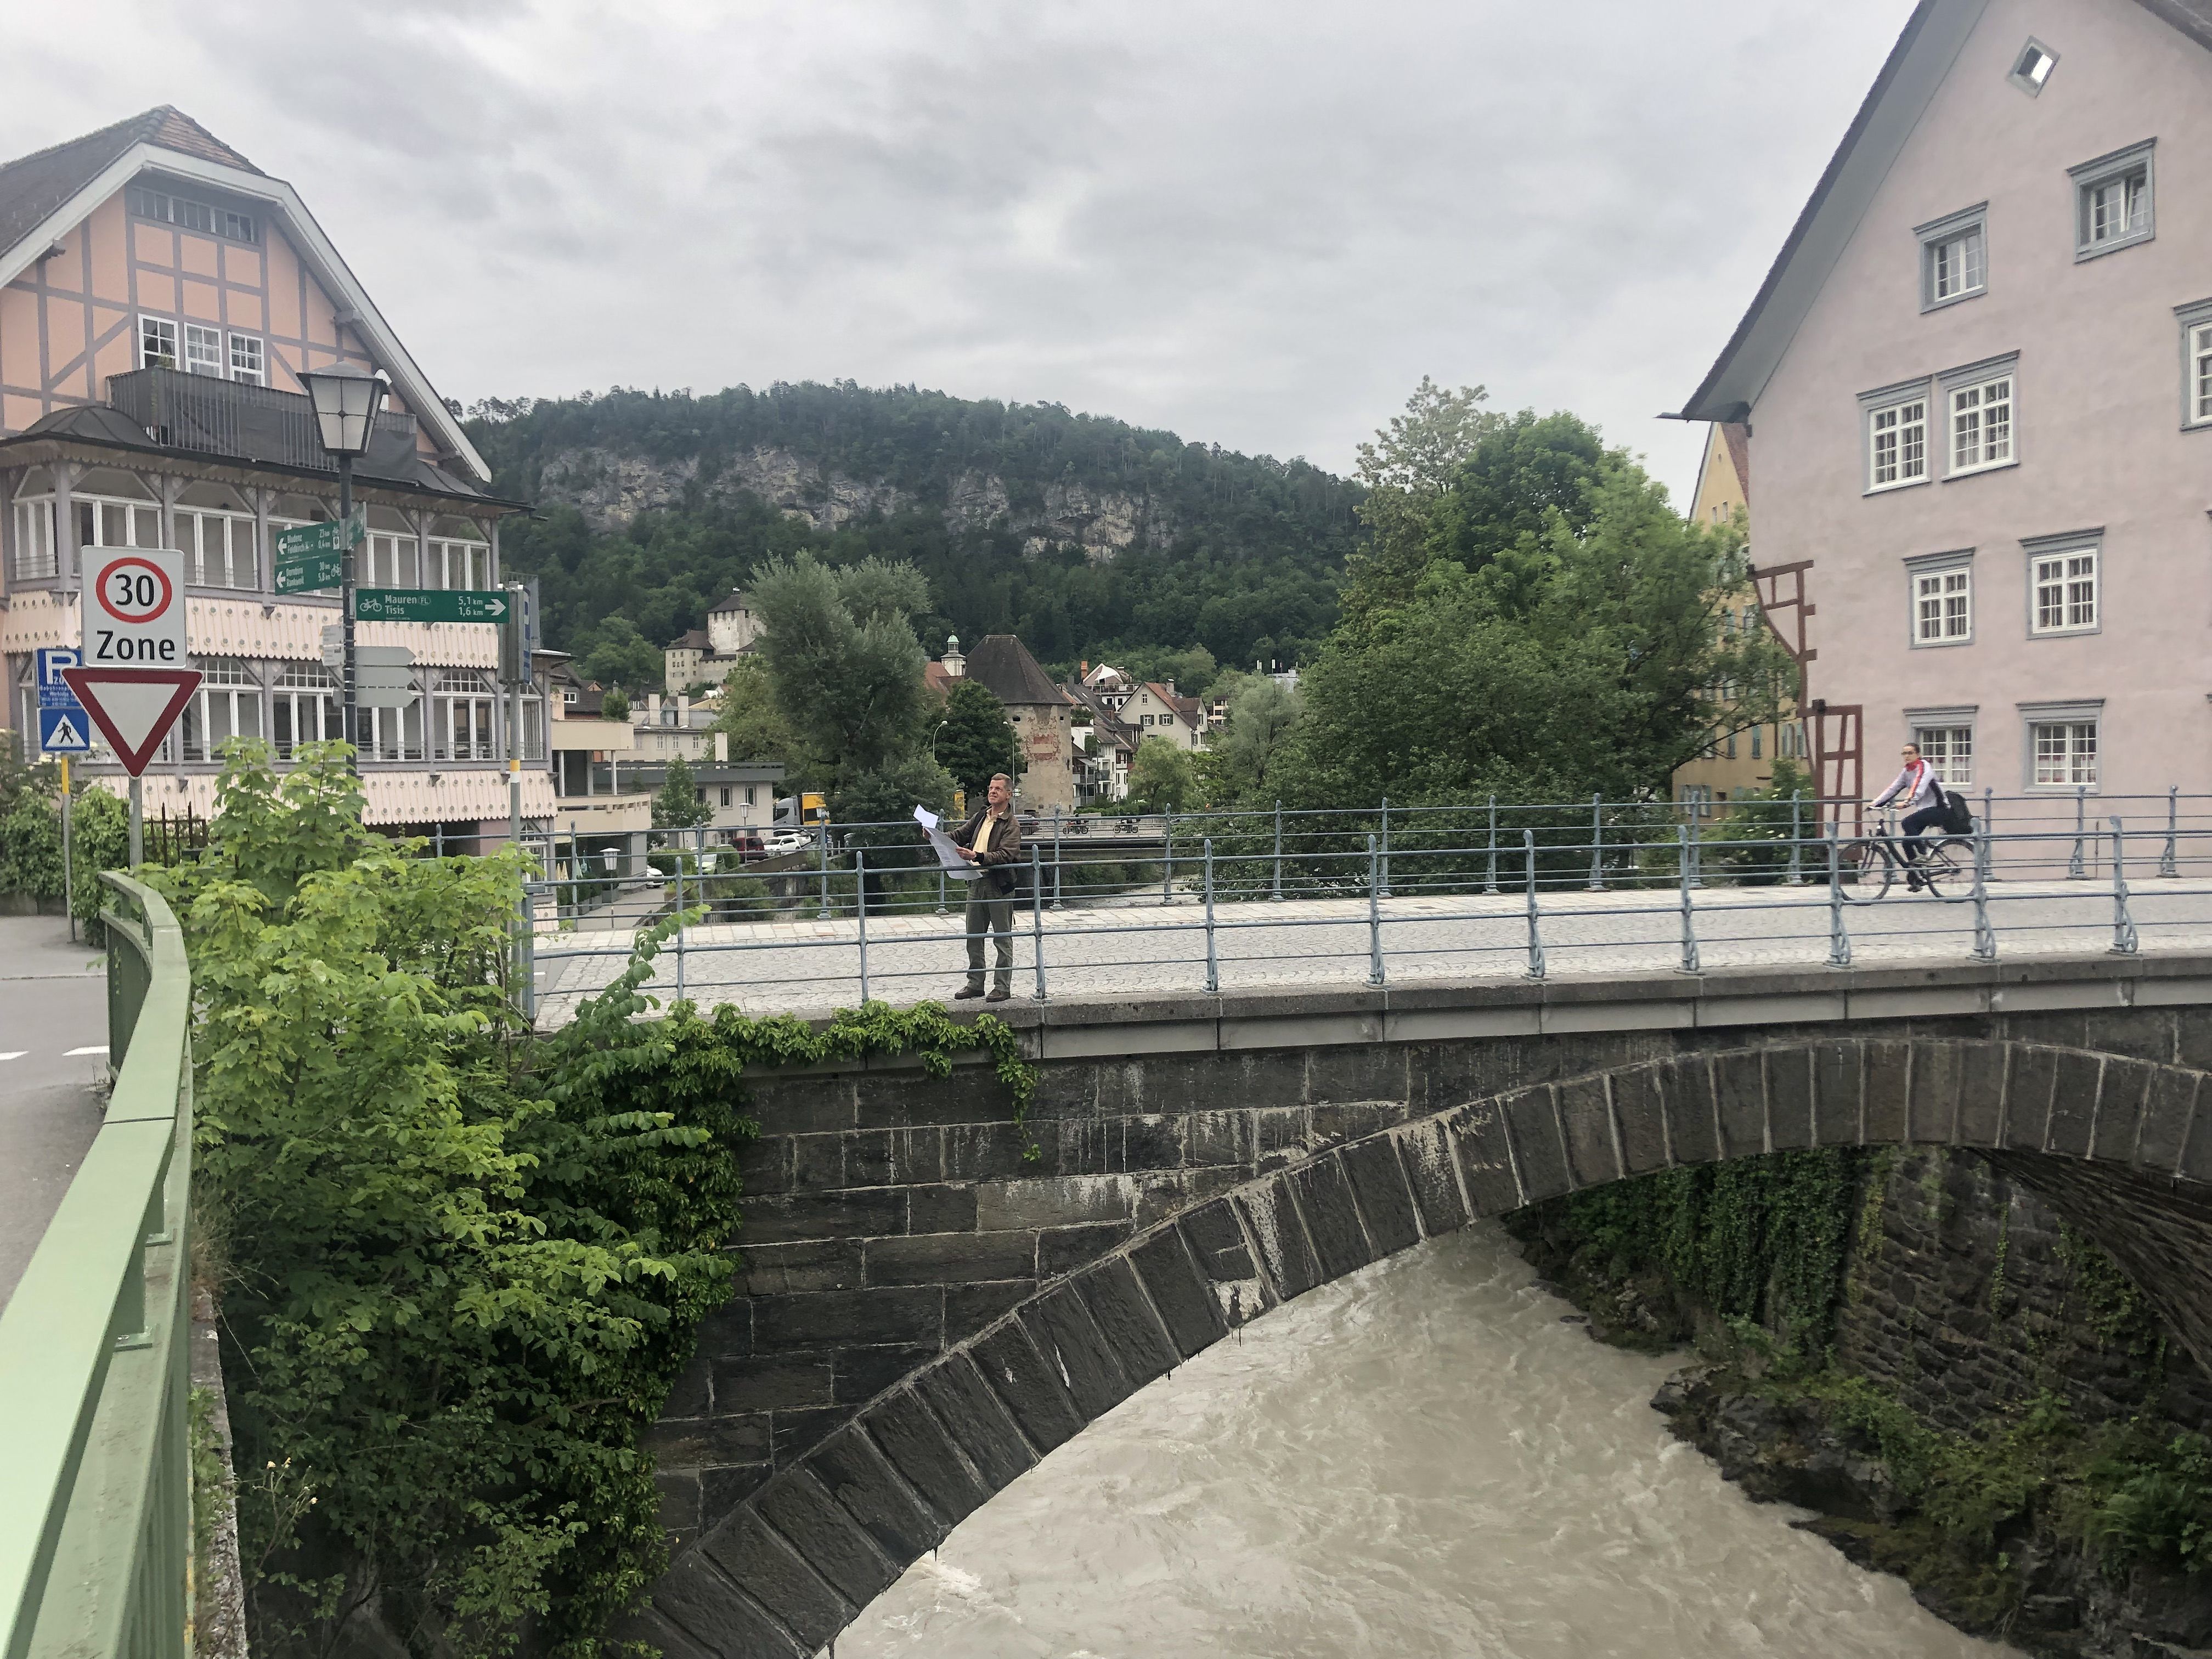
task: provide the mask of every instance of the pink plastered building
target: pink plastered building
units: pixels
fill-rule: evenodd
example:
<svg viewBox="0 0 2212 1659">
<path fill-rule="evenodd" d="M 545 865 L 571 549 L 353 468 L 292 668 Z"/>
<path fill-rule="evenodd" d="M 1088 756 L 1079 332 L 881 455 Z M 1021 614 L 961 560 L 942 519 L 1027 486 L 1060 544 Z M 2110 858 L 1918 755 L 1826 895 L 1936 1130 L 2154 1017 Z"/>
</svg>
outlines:
<svg viewBox="0 0 2212 1659">
<path fill-rule="evenodd" d="M 485 588 L 501 582 L 500 521 L 520 507 L 489 493 L 490 469 L 290 185 L 270 176 L 181 112 L 165 106 L 0 167 L 0 607 L 8 695 L 0 720 L 36 746 L 34 652 L 77 643 L 81 574 L 91 555 L 114 546 L 178 547 L 186 559 L 188 649 L 206 680 L 148 776 L 147 809 L 209 811 L 221 743 L 235 735 L 266 739 L 282 761 L 301 743 L 337 735 L 337 684 L 323 662 L 323 629 L 339 620 L 337 594 L 277 595 L 270 561 L 277 531 L 336 517 L 336 469 L 317 443 L 299 372 L 343 361 L 385 374 L 391 389 L 368 453 L 356 465 L 356 495 L 368 524 L 356 580 L 368 587 Z M 409 707 L 362 711 L 362 774 L 370 823 L 457 839 L 507 830 L 507 757 L 522 755 L 525 817 L 544 826 L 555 807 L 542 683 L 514 707 L 495 685 L 496 630 L 479 624 L 363 623 L 361 643 L 409 647 L 416 695 Z"/>
<path fill-rule="evenodd" d="M 1857 799 L 1887 782 L 1902 742 L 1917 739 L 1946 776 L 1976 796 L 2090 797 L 2090 812 L 2163 817 L 2166 789 L 2212 793 L 2212 0 L 1925 0 L 1917 7 L 1740 326 L 1683 415 L 1745 426 L 1759 482 L 1751 546 L 1765 614 L 1804 665 L 1807 718 L 1824 794 Z"/>
</svg>

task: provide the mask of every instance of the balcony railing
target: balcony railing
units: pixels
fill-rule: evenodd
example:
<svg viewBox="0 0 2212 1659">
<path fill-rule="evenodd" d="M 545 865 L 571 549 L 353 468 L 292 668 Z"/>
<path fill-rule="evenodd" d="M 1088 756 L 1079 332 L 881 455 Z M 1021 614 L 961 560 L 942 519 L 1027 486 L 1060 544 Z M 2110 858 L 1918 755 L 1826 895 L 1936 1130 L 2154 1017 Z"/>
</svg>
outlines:
<svg viewBox="0 0 2212 1659">
<path fill-rule="evenodd" d="M 108 377 L 108 403 L 165 446 L 229 458 L 334 472 L 337 464 L 319 442 L 310 400 L 307 396 L 167 368 L 150 368 Z M 416 453 L 416 422 L 411 415 L 386 413 L 378 416 L 368 453 L 357 463 L 360 471 L 390 477 Z"/>
<path fill-rule="evenodd" d="M 191 1529 L 187 1411 L 191 1119 L 190 982 L 181 933 L 168 907 L 150 890 L 111 872 L 107 927 L 110 1066 L 116 1079 L 103 1123 L 0 1319 L 0 1654 L 13 1659 L 185 1659 Z"/>
</svg>

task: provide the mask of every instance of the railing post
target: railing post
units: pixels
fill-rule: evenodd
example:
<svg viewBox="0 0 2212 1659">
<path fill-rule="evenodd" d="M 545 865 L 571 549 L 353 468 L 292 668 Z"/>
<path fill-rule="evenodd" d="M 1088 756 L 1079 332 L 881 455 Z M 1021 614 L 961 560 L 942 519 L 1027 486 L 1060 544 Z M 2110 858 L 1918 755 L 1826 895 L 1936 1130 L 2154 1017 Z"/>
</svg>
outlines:
<svg viewBox="0 0 2212 1659">
<path fill-rule="evenodd" d="M 827 921 L 831 919 L 829 874 L 829 825 L 826 820 L 816 827 L 819 830 L 819 905 L 817 920 Z"/>
<path fill-rule="evenodd" d="M 1498 879 L 1497 805 L 1495 794 L 1488 797 L 1488 827 L 1485 892 L 1493 894 L 1498 892 Z"/>
<path fill-rule="evenodd" d="M 2086 788 L 2077 785 L 2076 805 L 2076 831 L 2069 860 L 2068 872 L 2068 879 L 2085 878 L 2084 855 L 2084 840 Z"/>
<path fill-rule="evenodd" d="M 1038 849 L 1033 845 L 1031 848 L 1031 865 L 1033 960 L 1036 987 L 1032 1000 L 1041 1002 L 1047 999 L 1046 973 L 1042 947 L 1041 874 Z"/>
<path fill-rule="evenodd" d="M 1532 830 L 1523 830 L 1528 939 L 1528 960 L 1527 976 L 1538 979 L 1545 978 L 1546 964 L 1540 934 L 1534 839 Z"/>
<path fill-rule="evenodd" d="M 1602 848 L 1601 792 L 1594 794 L 1592 805 L 1592 854 L 1589 872 L 1586 884 L 1586 890 L 1602 891 L 1605 886 L 1602 872 Z"/>
<path fill-rule="evenodd" d="M 1687 827 L 1690 830 L 1689 840 L 1690 863 L 1688 885 L 1694 889 L 1702 889 L 1702 836 L 1699 819 L 1695 815 Z"/>
<path fill-rule="evenodd" d="M 1279 799 L 1274 804 L 1273 818 L 1273 845 L 1272 888 L 1271 898 L 1273 902 L 1281 902 L 1283 897 L 1282 886 L 1282 804 Z"/>
<path fill-rule="evenodd" d="M 1830 923 L 1830 948 L 1827 964 L 1835 968 L 1849 968 L 1852 958 L 1850 940 L 1844 925 L 1839 864 L 1839 847 L 1837 820 L 1832 819 L 1825 825 L 1828 872 Z"/>
<path fill-rule="evenodd" d="M 947 894 L 947 872 L 940 861 L 939 872 L 939 891 L 936 914 L 941 916 L 949 914 L 946 902 Z"/>
<path fill-rule="evenodd" d="M 1389 866 L 1389 823 L 1388 798 L 1383 797 L 1381 805 L 1380 861 L 1378 869 L 1370 871 L 1370 893 L 1377 890 L 1374 878 L 1379 873 L 1380 883 L 1379 892 L 1381 896 L 1390 896 Z"/>
<path fill-rule="evenodd" d="M 1694 915 L 1690 878 L 1690 842 L 1687 825 L 1678 823 L 1678 860 L 1680 872 L 1680 902 L 1681 929 L 1681 949 L 1680 971 L 1689 974 L 1701 973 L 1701 959 L 1694 927 Z"/>
<path fill-rule="evenodd" d="M 1985 785 L 1983 813 L 1979 827 L 1982 836 L 1986 840 L 1994 836 L 1994 789 Z"/>
<path fill-rule="evenodd" d="M 2124 872 L 2122 819 L 2116 815 L 2109 818 L 2112 839 L 2112 887 L 2114 907 L 2114 936 L 2111 953 L 2132 956 L 2139 950 L 2137 933 L 2130 911 L 2129 891 Z"/>
<path fill-rule="evenodd" d="M 2177 841 L 2178 822 L 2178 785 L 2169 787 L 2169 795 L 2166 833 L 2158 872 L 2160 878 L 2167 878 L 2178 877 Z"/>
<path fill-rule="evenodd" d="M 1209 993 L 1218 992 L 1219 988 L 1215 924 L 1212 837 L 1203 839 L 1203 871 L 1202 884 L 1206 957 L 1205 989 Z"/>
<path fill-rule="evenodd" d="M 868 945 L 866 920 L 865 848 L 857 848 L 854 852 L 858 921 L 859 975 L 860 999 L 864 1006 L 869 1001 Z"/>
<path fill-rule="evenodd" d="M 1054 858 L 1054 894 L 1050 908 L 1055 910 L 1061 908 L 1061 816 L 1060 808 L 1054 809 L 1053 848 Z"/>
<path fill-rule="evenodd" d="M 1163 906 L 1172 903 L 1173 854 L 1173 811 L 1170 810 L 1164 814 L 1164 856 L 1162 895 Z"/>
<path fill-rule="evenodd" d="M 675 863 L 677 989 L 679 1002 L 685 998 L 685 931 L 684 924 L 684 855 L 679 836 L 673 850 Z"/>
<path fill-rule="evenodd" d="M 1377 838 L 1371 833 L 1368 837 L 1368 848 L 1370 855 L 1370 879 L 1368 884 L 1370 946 L 1370 961 L 1368 984 L 1380 988 L 1384 982 L 1384 969 L 1380 942 L 1379 901 L 1377 883 L 1380 874 Z"/>
<path fill-rule="evenodd" d="M 1802 884 L 1802 791 L 1794 791 L 1790 799 L 1791 811 L 1790 849 L 1787 883 L 1791 885 Z"/>
<path fill-rule="evenodd" d="M 1994 961 L 1997 953 L 1997 945 L 1988 912 L 1986 887 L 1990 864 L 1989 838 L 1985 830 L 1974 839 L 1974 879 L 1972 892 L 1974 921 L 1974 956 L 1978 960 Z"/>
</svg>

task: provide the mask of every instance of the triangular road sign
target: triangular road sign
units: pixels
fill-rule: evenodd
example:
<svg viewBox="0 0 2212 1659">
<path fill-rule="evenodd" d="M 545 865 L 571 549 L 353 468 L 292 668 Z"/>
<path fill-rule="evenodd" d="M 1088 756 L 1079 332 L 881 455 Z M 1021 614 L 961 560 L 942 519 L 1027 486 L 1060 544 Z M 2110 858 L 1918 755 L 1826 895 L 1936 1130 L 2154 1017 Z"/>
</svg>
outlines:
<svg viewBox="0 0 2212 1659">
<path fill-rule="evenodd" d="M 63 669 L 62 676 L 122 762 L 125 770 L 134 778 L 143 774 L 160 744 L 203 679 L 200 670 L 109 667 Z"/>
</svg>

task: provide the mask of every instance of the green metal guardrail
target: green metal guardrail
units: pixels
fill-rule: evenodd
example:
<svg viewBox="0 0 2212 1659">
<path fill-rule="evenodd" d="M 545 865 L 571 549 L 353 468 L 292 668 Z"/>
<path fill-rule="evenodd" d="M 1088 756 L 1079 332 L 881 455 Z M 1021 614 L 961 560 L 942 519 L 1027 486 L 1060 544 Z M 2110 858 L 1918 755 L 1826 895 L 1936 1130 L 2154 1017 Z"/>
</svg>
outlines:
<svg viewBox="0 0 2212 1659">
<path fill-rule="evenodd" d="M 168 907 L 149 888 L 106 872 L 110 1056 L 114 1086 L 104 1121 L 0 1322 L 0 1659 L 185 1659 L 191 1526 L 187 1399 L 189 1194 L 191 1108 L 189 975 L 180 931 Z"/>
</svg>

